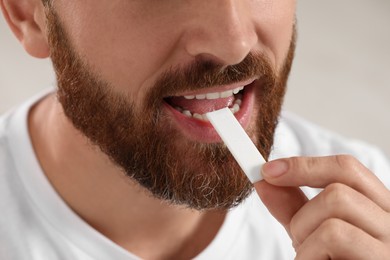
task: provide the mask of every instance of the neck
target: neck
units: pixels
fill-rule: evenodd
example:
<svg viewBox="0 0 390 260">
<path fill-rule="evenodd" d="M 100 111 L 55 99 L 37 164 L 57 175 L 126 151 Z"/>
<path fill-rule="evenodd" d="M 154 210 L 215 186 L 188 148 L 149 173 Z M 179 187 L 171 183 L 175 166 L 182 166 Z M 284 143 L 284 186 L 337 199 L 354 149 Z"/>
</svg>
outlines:
<svg viewBox="0 0 390 260">
<path fill-rule="evenodd" d="M 175 205 L 172 205 L 152 197 L 146 190 L 124 175 L 120 168 L 115 165 L 96 147 L 91 145 L 85 137 L 73 127 L 64 114 L 61 107 L 52 95 L 41 101 L 31 109 L 29 116 L 29 131 L 36 154 L 44 172 L 53 186 L 64 200 L 73 210 L 77 214 L 98 231 L 122 247 L 143 258 L 153 259 L 176 258 L 190 258 L 195 256 L 207 246 L 215 236 L 223 222 L 225 213 L 220 211 L 207 211 L 201 212 Z"/>
</svg>

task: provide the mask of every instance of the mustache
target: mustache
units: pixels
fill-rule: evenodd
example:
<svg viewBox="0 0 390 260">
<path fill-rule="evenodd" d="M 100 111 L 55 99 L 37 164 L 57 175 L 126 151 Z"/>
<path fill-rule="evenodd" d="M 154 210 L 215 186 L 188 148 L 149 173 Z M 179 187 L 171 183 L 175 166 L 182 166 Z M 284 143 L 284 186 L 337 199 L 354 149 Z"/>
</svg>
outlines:
<svg viewBox="0 0 390 260">
<path fill-rule="evenodd" d="M 273 86 L 276 81 L 276 75 L 267 56 L 261 53 L 249 53 L 242 62 L 234 65 L 228 65 L 228 66 L 209 60 L 201 60 L 195 61 L 191 64 L 184 67 L 179 66 L 171 68 L 160 76 L 147 95 L 149 100 L 156 103 L 158 98 L 160 101 L 162 97 L 168 97 L 184 91 L 188 91 L 206 89 L 214 86 L 230 84 L 256 77 L 261 81 L 263 86 Z"/>
</svg>

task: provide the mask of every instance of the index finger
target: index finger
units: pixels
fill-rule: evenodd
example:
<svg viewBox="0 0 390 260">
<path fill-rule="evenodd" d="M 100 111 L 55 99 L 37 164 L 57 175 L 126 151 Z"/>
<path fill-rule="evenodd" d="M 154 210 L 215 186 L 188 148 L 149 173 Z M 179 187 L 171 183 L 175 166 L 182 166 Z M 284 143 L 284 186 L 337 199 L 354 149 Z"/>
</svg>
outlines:
<svg viewBox="0 0 390 260">
<path fill-rule="evenodd" d="M 267 182 L 276 186 L 292 187 L 307 186 L 315 188 L 324 188 L 330 184 L 335 183 L 342 183 L 360 192 L 375 202 L 385 210 L 390 211 L 389 191 L 377 177 L 352 156 L 346 155 L 334 155 L 336 156 L 318 157 L 297 157 L 278 159 L 267 163 L 263 166 L 262 173 L 264 178 Z"/>
</svg>

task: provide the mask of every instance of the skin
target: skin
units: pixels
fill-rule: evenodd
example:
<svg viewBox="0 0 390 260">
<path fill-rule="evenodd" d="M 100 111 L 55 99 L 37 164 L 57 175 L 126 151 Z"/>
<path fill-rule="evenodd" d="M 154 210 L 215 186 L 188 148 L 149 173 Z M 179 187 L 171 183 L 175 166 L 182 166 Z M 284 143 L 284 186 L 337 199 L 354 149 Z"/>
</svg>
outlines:
<svg viewBox="0 0 390 260">
<path fill-rule="evenodd" d="M 295 1 L 169 1 L 115 0 L 73 1 L 57 0 L 54 5 L 77 51 L 97 74 L 116 87 L 115 91 L 142 101 L 152 82 L 170 66 L 187 64 L 196 59 L 210 59 L 226 65 L 238 64 L 251 52 L 263 51 L 276 69 L 281 67 L 290 43 L 295 12 Z M 123 178 L 118 168 L 99 150 L 91 148 L 87 141 L 66 118 L 59 104 L 52 95 L 37 104 L 31 111 L 29 117 L 29 128 L 35 151 L 44 171 L 54 187 L 73 210 L 99 231 L 118 244 L 143 258 L 154 259 L 194 257 L 208 245 L 218 231 L 226 214 L 220 211 L 201 212 L 177 206 L 168 205 L 146 195 L 143 189 Z M 359 258 L 385 259 L 390 257 L 390 193 L 379 180 L 356 160 L 345 156 L 318 158 L 290 158 L 270 162 L 264 166 L 263 173 L 266 180 L 255 184 L 256 191 L 270 211 L 284 226 L 292 238 L 298 259 Z M 41 0 L 0 0 L 2 11 L 9 25 L 28 53 L 35 57 L 44 58 L 50 56 L 46 30 L 44 10 Z M 299 186 L 321 187 L 325 190 L 310 202 L 300 190 Z M 170 233 L 170 240 L 163 239 Z M 179 241 L 173 245 L 168 241 Z M 153 244 L 154 251 L 149 250 Z"/>
<path fill-rule="evenodd" d="M 263 175 L 266 181 L 255 183 L 256 190 L 262 200 L 274 216 L 286 229 L 292 239 L 297 255 L 297 259 L 387 259 L 390 255 L 390 195 L 389 191 L 374 174 L 353 157 L 346 155 L 323 157 L 297 157 L 281 159 L 270 162 L 263 167 Z M 323 189 L 322 193 L 309 201 L 298 187 L 306 186 Z"/>
</svg>

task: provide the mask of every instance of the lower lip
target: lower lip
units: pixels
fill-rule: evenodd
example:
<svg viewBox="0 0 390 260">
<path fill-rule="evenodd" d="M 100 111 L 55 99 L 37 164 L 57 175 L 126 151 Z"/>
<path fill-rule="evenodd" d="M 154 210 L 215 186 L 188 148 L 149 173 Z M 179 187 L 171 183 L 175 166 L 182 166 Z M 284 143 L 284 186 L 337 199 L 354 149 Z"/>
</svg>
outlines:
<svg viewBox="0 0 390 260">
<path fill-rule="evenodd" d="M 199 120 L 191 117 L 186 116 L 172 107 L 168 104 L 164 102 L 163 111 L 173 118 L 174 126 L 176 126 L 186 138 L 194 141 L 206 143 L 217 143 L 222 141 L 210 122 L 206 121 Z M 249 124 L 253 108 L 254 98 L 254 83 L 253 83 L 245 87 L 242 99 L 242 103 L 238 112 L 234 114 L 236 118 L 240 123 L 245 130 Z"/>
</svg>

